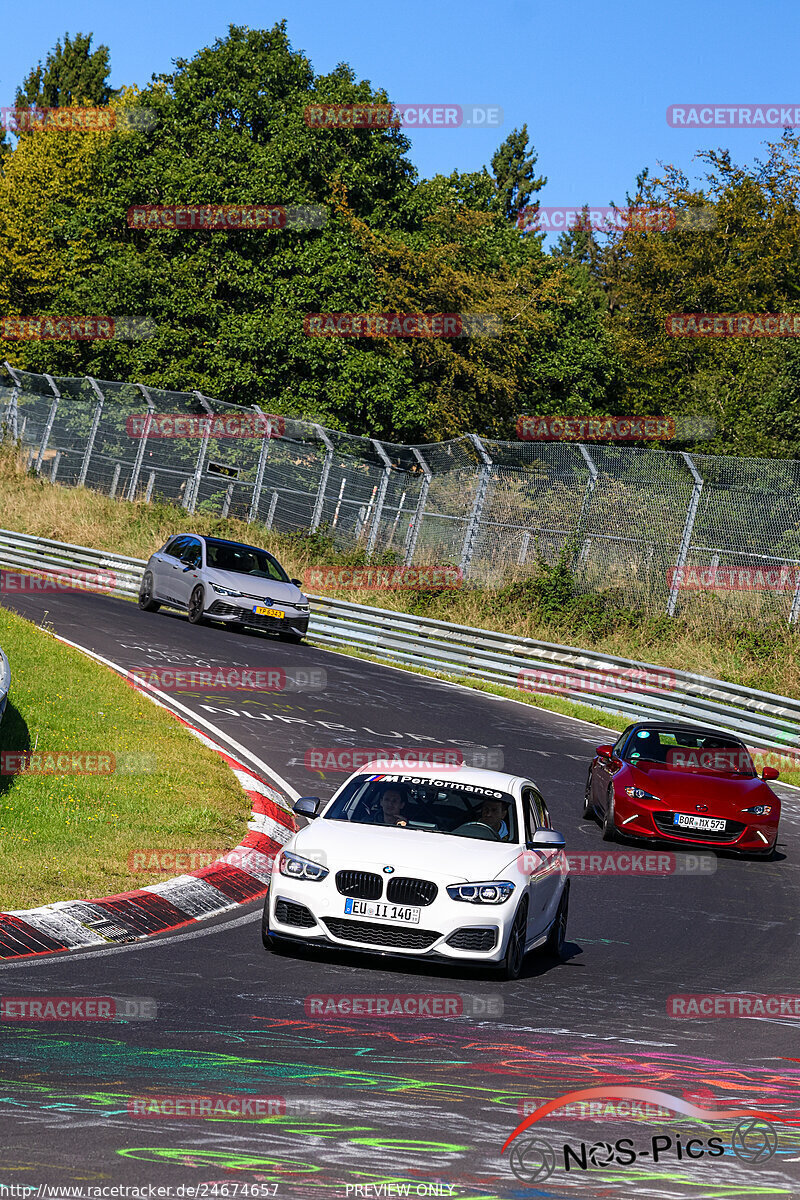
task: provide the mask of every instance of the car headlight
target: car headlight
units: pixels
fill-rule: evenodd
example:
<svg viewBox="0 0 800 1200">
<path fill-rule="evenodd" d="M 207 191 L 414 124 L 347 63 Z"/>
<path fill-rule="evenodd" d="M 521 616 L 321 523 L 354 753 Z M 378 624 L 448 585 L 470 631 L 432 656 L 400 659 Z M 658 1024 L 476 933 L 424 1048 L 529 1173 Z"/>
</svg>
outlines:
<svg viewBox="0 0 800 1200">
<path fill-rule="evenodd" d="M 757 805 L 743 810 L 741 811 L 757 815 L 766 815 L 770 814 L 772 810 L 772 806 L 768 805 Z"/>
<path fill-rule="evenodd" d="M 310 613 L 310 608 L 309 604 L 300 603 L 296 603 L 294 606 L 297 611 L 303 613 Z"/>
<path fill-rule="evenodd" d="M 280 853 L 279 868 L 280 874 L 292 878 L 313 881 L 323 881 L 329 873 L 328 869 L 315 862 L 303 858 L 291 852 L 284 850 Z"/>
<path fill-rule="evenodd" d="M 446 890 L 451 899 L 466 902 L 478 904 L 500 904 L 506 901 L 512 894 L 515 889 L 514 883 L 507 881 L 488 881 L 484 882 L 467 883 L 448 886 Z"/>
<path fill-rule="evenodd" d="M 212 582 L 211 586 L 214 591 L 219 594 L 235 597 L 241 597 L 242 593 L 240 591 L 224 587 Z"/>
<path fill-rule="evenodd" d="M 637 787 L 628 787 L 624 789 L 626 795 L 633 798 L 643 800 L 650 800 L 659 803 L 664 803 L 663 799 Z"/>
</svg>

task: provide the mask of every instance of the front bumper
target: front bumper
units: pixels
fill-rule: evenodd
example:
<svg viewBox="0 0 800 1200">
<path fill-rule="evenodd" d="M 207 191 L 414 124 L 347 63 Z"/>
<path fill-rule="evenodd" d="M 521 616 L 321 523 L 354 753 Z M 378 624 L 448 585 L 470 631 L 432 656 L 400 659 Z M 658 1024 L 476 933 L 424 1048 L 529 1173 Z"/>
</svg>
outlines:
<svg viewBox="0 0 800 1200">
<path fill-rule="evenodd" d="M 252 610 L 252 601 L 240 602 L 233 598 L 226 598 L 215 597 L 210 605 L 206 610 L 206 614 L 210 619 L 227 624 L 237 624 L 261 631 L 278 633 L 285 632 L 305 637 L 309 622 L 309 614 L 300 612 L 291 607 L 282 606 L 285 613 L 284 618 L 261 616 L 254 614 Z"/>
<path fill-rule="evenodd" d="M 738 814 L 738 819 L 726 818 L 726 830 L 720 833 L 682 829 L 672 824 L 674 812 L 691 811 L 692 804 L 685 809 L 666 809 L 662 806 L 646 807 L 643 801 L 615 796 L 615 821 L 619 832 L 628 837 L 714 849 L 753 853 L 768 852 L 777 840 L 779 817 L 758 819 L 747 813 Z M 714 812 L 702 815 L 715 816 Z"/>
<path fill-rule="evenodd" d="M 276 873 L 271 881 L 268 899 L 268 931 L 277 938 L 293 939 L 305 943 L 409 957 L 491 964 L 499 964 L 504 956 L 519 895 L 517 891 L 502 905 L 474 905 L 452 900 L 442 887 L 432 904 L 421 907 L 419 924 L 410 924 L 345 915 L 346 896 L 339 892 L 331 876 L 320 882 L 298 881 Z"/>
</svg>

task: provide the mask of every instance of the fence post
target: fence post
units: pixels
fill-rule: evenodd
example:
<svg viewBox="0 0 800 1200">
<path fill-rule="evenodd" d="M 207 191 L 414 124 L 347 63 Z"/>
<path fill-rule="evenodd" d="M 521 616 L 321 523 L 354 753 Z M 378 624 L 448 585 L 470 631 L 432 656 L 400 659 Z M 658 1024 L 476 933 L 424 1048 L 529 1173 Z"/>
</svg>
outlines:
<svg viewBox="0 0 800 1200">
<path fill-rule="evenodd" d="M 423 472 L 423 479 L 415 513 L 410 523 L 405 542 L 404 565 L 408 566 L 412 563 L 426 506 L 428 494 L 432 478 L 432 473 L 420 452 L 415 447 L 411 447 L 412 452 Z"/>
<path fill-rule="evenodd" d="M 480 456 L 482 464 L 472 509 L 466 532 L 461 555 L 460 566 L 462 578 L 466 578 L 469 571 L 474 553 L 475 545 L 485 503 L 491 476 L 492 460 L 477 435 L 467 434 Z"/>
<path fill-rule="evenodd" d="M 391 462 L 379 441 L 370 439 L 373 446 L 383 462 L 383 472 L 377 495 L 377 499 L 372 517 L 372 522 L 366 549 L 367 558 L 371 556 L 374 551 L 377 542 L 382 514 L 391 473 Z"/>
<path fill-rule="evenodd" d="M 133 470 L 127 493 L 127 500 L 134 501 L 146 449 L 146 442 L 149 435 L 155 408 L 147 388 L 141 384 L 137 384 L 144 397 L 147 405 L 147 415 L 145 421 L 145 425 L 136 454 Z"/>
<path fill-rule="evenodd" d="M 694 484 L 688 507 L 682 536 L 676 562 L 666 610 L 669 616 L 674 616 L 676 608 L 682 570 L 688 556 L 694 526 L 704 481 L 697 470 L 691 456 L 686 452 L 681 451 L 681 455 L 693 477 Z"/>
<path fill-rule="evenodd" d="M 193 392 L 199 403 L 208 415 L 204 420 L 204 424 L 200 447 L 193 475 L 187 481 L 183 502 L 183 507 L 192 514 L 195 512 L 207 448 L 210 438 L 213 414 L 211 407 L 199 391 Z"/>
<path fill-rule="evenodd" d="M 50 408 L 38 453 L 36 465 L 36 473 L 40 474 L 41 472 L 44 456 L 52 430 L 61 394 L 51 375 L 45 374 L 44 376 L 53 392 L 54 398 Z"/>
<path fill-rule="evenodd" d="M 256 477 L 247 518 L 248 523 L 253 522 L 257 517 L 270 442 L 272 428 L 270 423 L 269 433 L 262 440 L 257 467 Z"/>
<path fill-rule="evenodd" d="M 102 414 L 104 403 L 104 396 L 95 380 L 91 377 L 85 377 L 98 397 L 87 444 L 77 483 L 77 487 L 84 486 L 97 432 Z"/>
<path fill-rule="evenodd" d="M 224 497 L 221 513 L 222 519 L 228 519 L 234 491 L 234 483 L 230 483 L 227 488 Z"/>
<path fill-rule="evenodd" d="M 121 463 L 117 462 L 114 469 L 109 496 L 111 498 L 115 497 L 121 471 Z"/>
<path fill-rule="evenodd" d="M 6 359 L 3 364 L 13 381 L 14 385 L 3 421 L 6 425 L 11 424 L 12 439 L 21 441 L 21 435 L 18 430 L 19 417 L 18 410 L 18 398 L 23 389 L 22 381 L 18 373 Z"/>
<path fill-rule="evenodd" d="M 313 512 L 310 528 L 310 532 L 314 532 L 319 528 L 324 508 L 325 493 L 333 460 L 334 450 L 333 445 L 320 425 L 314 424 L 313 428 L 326 447 L 326 452 Z"/>
<path fill-rule="evenodd" d="M 579 530 L 582 530 L 591 499 L 597 483 L 598 473 L 596 466 L 586 447 L 582 444 L 578 444 L 578 448 L 585 462 L 590 474 L 583 500 L 578 522 Z"/>
<path fill-rule="evenodd" d="M 792 603 L 789 616 L 789 624 L 792 625 L 796 624 L 800 615 L 800 569 L 795 565 L 795 585 Z"/>
</svg>

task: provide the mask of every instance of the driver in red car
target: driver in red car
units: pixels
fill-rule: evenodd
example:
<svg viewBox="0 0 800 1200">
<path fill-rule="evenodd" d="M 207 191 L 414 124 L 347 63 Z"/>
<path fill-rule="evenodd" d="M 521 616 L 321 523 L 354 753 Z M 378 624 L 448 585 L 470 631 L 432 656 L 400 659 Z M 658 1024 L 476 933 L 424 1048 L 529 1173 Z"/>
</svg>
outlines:
<svg viewBox="0 0 800 1200">
<path fill-rule="evenodd" d="M 487 799 L 482 802 L 480 810 L 479 819 L 482 823 L 487 825 L 496 832 L 500 841 L 508 841 L 509 831 L 505 821 L 506 811 L 506 805 L 498 800 Z"/>
</svg>

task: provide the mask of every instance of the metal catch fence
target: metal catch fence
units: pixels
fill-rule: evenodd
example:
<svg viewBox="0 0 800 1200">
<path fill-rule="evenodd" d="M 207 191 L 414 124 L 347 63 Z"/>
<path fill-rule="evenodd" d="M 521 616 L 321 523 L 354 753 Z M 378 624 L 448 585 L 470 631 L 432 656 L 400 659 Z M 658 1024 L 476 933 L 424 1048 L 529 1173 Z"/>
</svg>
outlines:
<svg viewBox="0 0 800 1200">
<path fill-rule="evenodd" d="M 490 585 L 533 570 L 539 558 L 551 563 L 567 550 L 580 591 L 613 593 L 617 601 L 650 613 L 683 613 L 691 604 L 719 619 L 763 625 L 777 620 L 795 624 L 800 616 L 800 461 L 721 458 L 678 450 L 556 443 L 508 442 L 473 435 L 428 445 L 408 446 L 347 434 L 290 417 L 269 417 L 266 435 L 260 409 L 228 404 L 197 393 L 172 392 L 138 384 L 31 374 L 6 364 L 0 387 L 0 434 L 18 440 L 37 474 L 58 484 L 90 487 L 120 500 L 170 500 L 188 511 L 259 521 L 278 532 L 327 530 L 339 545 L 362 544 L 369 556 L 392 552 L 404 563 L 451 563 L 462 568 L 465 579 Z M 252 422 L 257 413 L 262 432 L 221 437 L 220 424 L 232 418 Z M 161 437 L 160 417 L 182 416 L 187 436 Z"/>
</svg>

